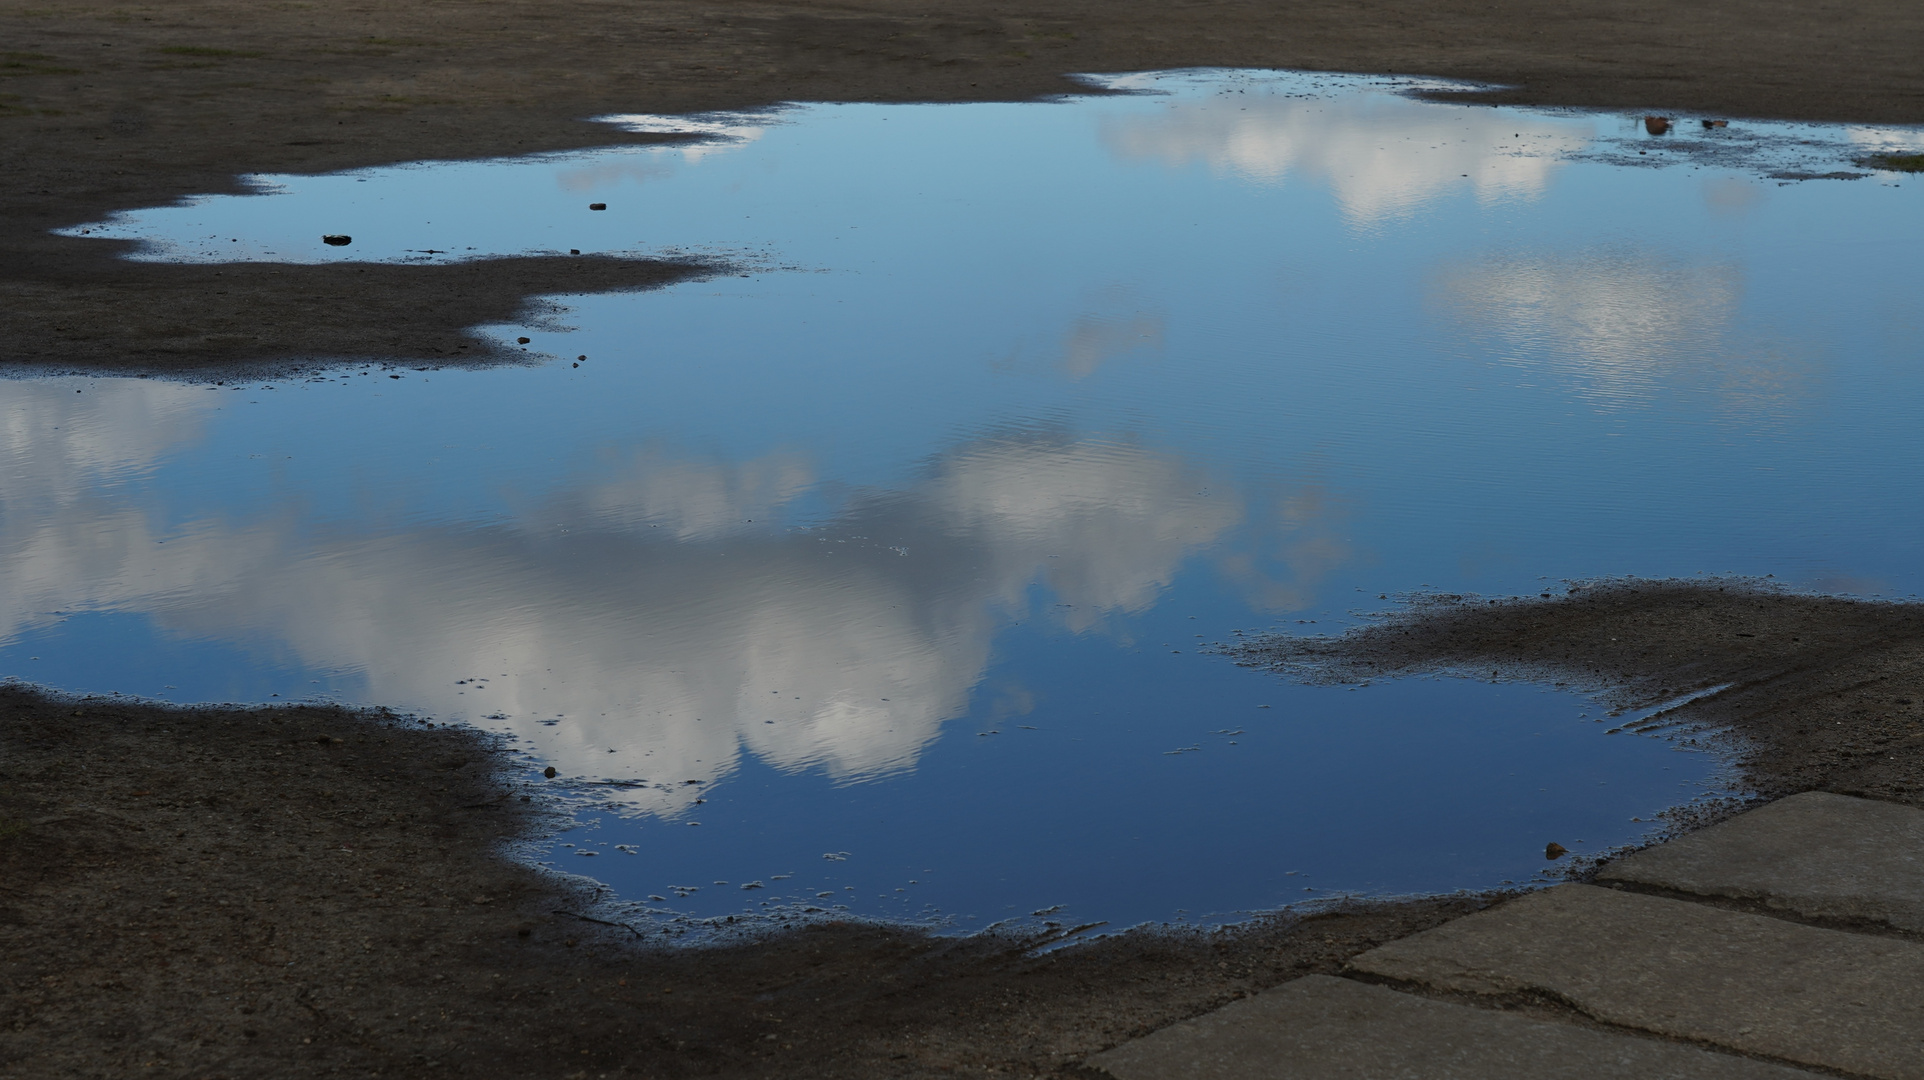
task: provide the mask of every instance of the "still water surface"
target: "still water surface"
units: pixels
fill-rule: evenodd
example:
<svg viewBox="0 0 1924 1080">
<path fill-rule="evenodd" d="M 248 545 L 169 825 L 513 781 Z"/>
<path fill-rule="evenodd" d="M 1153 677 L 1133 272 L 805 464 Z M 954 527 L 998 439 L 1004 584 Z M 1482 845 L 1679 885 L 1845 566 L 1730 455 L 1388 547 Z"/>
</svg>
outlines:
<svg viewBox="0 0 1924 1080">
<path fill-rule="evenodd" d="M 672 919 L 817 908 L 971 928 L 1040 910 L 1077 922 L 1224 918 L 1336 892 L 1444 890 L 1531 879 L 1551 838 L 1584 852 L 1636 840 L 1653 813 L 1715 787 L 1716 761 L 1662 739 L 1606 734 L 1593 704 L 1555 689 L 1451 680 L 1308 688 L 1230 665 L 1206 646 L 1267 628 L 1331 633 L 1410 589 L 1534 595 L 1563 577 L 1767 572 L 1805 588 L 1904 595 L 1920 588 L 1924 183 L 1850 164 L 1868 150 L 1916 147 L 1919 132 L 1750 124 L 1649 135 L 1634 118 L 1426 103 L 1384 80 L 1205 71 L 1107 80 L 1134 93 L 1025 104 L 797 106 L 758 116 L 610 118 L 636 130 L 699 132 L 699 143 L 261 179 L 261 192 L 121 215 L 85 233 L 146 239 L 143 258 L 201 261 L 412 260 L 575 250 L 726 258 L 713 277 L 649 293 L 567 298 L 562 316 L 486 332 L 528 339 L 533 366 L 474 371 L 365 368 L 235 386 L 92 377 L 0 383 L 6 473 L 0 533 L 0 673 L 55 688 L 181 701 L 327 700 L 379 704 L 508 732 L 578 800 L 584 822 L 535 853 Z"/>
</svg>

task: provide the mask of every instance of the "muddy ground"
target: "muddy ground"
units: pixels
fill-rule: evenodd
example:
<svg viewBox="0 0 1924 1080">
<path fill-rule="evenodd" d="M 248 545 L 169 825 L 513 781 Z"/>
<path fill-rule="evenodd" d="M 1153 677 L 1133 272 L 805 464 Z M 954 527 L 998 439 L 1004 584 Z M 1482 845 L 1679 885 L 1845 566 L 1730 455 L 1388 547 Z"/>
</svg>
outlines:
<svg viewBox="0 0 1924 1080">
<path fill-rule="evenodd" d="M 49 234 L 117 210 L 236 189 L 236 175 L 577 148 L 635 139 L 584 121 L 600 112 L 729 109 L 788 99 L 945 100 L 1024 98 L 1071 89 L 1063 73 L 1186 66 L 1274 66 L 1447 75 L 1513 84 L 1485 100 L 1880 123 L 1924 121 L 1924 6 L 1890 0 L 1851 3 L 1396 0 L 953 2 L 731 3 L 514 0 L 427 3 L 0 0 L 0 361 L 10 373 L 79 370 L 204 374 L 343 360 L 441 364 L 503 361 L 469 327 L 512 317 L 535 295 L 654 287 L 702 271 L 686 265 L 558 256 L 445 266 L 165 267 L 122 262 L 118 245 Z M 1222 935 L 1129 934 L 1036 957 L 1020 941 L 944 941 L 848 924 L 697 954 L 636 951 L 619 931 L 570 917 L 589 901 L 490 853 L 543 813 L 481 736 L 325 709 L 163 710 L 109 701 L 62 701 L 0 690 L 0 1076 L 1071 1076 L 1085 1054 L 1493 901 L 1494 896 L 1417 901 L 1271 921 Z M 1244 658 L 1326 678 L 1454 668 L 1583 682 L 1632 703 L 1728 681 L 1736 686 L 1691 708 L 1691 719 L 1741 735 L 1752 782 L 1769 794 L 1815 787 L 1919 802 L 1924 621 L 1916 609 L 1692 586 L 1614 587 L 1570 598 L 1424 607 L 1422 618 L 1381 625 L 1342 649 L 1267 646 Z"/>
<path fill-rule="evenodd" d="M 1279 919 L 1227 935 L 1133 935 L 1035 957 L 1024 939 L 942 939 L 854 924 L 828 925 L 757 943 L 678 953 L 635 949 L 628 932 L 591 923 L 593 899 L 495 856 L 499 844 L 541 823 L 540 777 L 476 733 L 325 709 L 167 710 L 102 700 L 60 701 L 0 688 L 0 1074 L 9 1077 L 246 1077 L 830 1077 L 1073 1076 L 1083 1055 L 1302 973 L 1337 970 L 1354 953 L 1485 905 L 1486 898 L 1464 897 L 1370 906 L 1304 919 Z"/>
<path fill-rule="evenodd" d="M 1815 3 L 1739 0 L 1044 0 L 1014 6 L 988 0 L 647 0 L 260 1 L 256 0 L 0 0 L 0 368 L 200 372 L 331 358 L 440 363 L 494 359 L 466 328 L 511 317 L 531 294 L 648 287 L 689 269 L 587 260 L 501 260 L 448 268 L 254 266 L 184 268 L 127 264 L 117 243 L 51 236 L 49 230 L 198 193 L 235 191 L 238 173 L 321 171 L 421 159 L 483 157 L 611 144 L 638 139 L 586 121 L 595 114 L 728 109 L 785 100 L 935 101 L 1025 98 L 1075 89 L 1063 74 L 1188 66 L 1265 66 L 1452 76 L 1513 85 L 1483 100 L 1886 123 L 1924 120 L 1924 6 L 1902 0 Z"/>
<path fill-rule="evenodd" d="M 857 924 L 826 925 L 726 947 L 666 952 L 639 946 L 630 932 L 589 922 L 594 898 L 495 855 L 503 843 L 543 826 L 542 777 L 483 735 L 374 714 L 312 708 L 171 710 L 100 699 L 65 701 L 0 687 L 0 1074 L 11 1077 L 646 1076 L 832 1077 L 1089 1076 L 1077 1062 L 1115 1043 L 1309 972 L 1336 972 L 1355 953 L 1502 900 L 1501 894 L 1372 903 L 1266 920 L 1225 932 L 1136 931 L 1035 955 L 1033 938 L 944 939 Z M 1358 680 L 1438 672 L 1565 682 L 1631 710 L 1729 683 L 1729 688 L 1658 718 L 1673 738 L 1722 741 L 1762 797 L 1815 788 L 1924 805 L 1924 607 L 1798 596 L 1740 583 L 1614 583 L 1526 599 L 1430 598 L 1342 639 L 1271 638 L 1243 644 L 1238 658 L 1294 678 Z M 1679 829 L 1714 820 L 1733 808 L 1715 806 L 1673 819 Z"/>
<path fill-rule="evenodd" d="M 1606 720 L 1622 732 L 1669 733 L 1736 753 L 1742 781 L 1762 799 L 1815 789 L 1924 806 L 1924 605 L 1802 595 L 1750 580 L 1723 581 L 1606 581 L 1569 585 L 1532 597 L 1419 596 L 1407 607 L 1338 638 L 1270 637 L 1253 639 L 1230 650 L 1239 661 L 1309 681 L 1351 682 L 1445 672 L 1472 678 L 1552 683 L 1595 694 L 1614 708 Z"/>
</svg>

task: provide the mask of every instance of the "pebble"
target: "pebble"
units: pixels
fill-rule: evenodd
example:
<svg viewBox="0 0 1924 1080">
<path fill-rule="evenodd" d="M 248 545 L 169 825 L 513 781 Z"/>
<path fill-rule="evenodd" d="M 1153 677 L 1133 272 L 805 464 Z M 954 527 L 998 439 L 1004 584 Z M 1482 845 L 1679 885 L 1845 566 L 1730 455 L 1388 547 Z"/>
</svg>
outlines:
<svg viewBox="0 0 1924 1080">
<path fill-rule="evenodd" d="M 331 246 L 345 246 L 351 243 L 352 237 L 346 234 L 324 234 L 322 238 L 324 243 Z"/>
<path fill-rule="evenodd" d="M 604 211 L 608 206 L 604 203 L 591 203 L 588 208 L 592 211 Z"/>
</svg>

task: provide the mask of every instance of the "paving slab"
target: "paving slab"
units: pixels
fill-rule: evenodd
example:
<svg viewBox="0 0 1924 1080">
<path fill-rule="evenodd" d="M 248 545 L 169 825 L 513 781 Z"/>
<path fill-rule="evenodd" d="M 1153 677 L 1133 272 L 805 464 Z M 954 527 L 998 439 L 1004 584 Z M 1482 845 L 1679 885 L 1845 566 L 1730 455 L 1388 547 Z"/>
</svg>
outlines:
<svg viewBox="0 0 1924 1080">
<path fill-rule="evenodd" d="M 1714 826 L 1616 861 L 1599 872 L 1599 881 L 1625 881 L 1701 895 L 1749 899 L 1811 917 L 1880 923 L 1908 931 L 1924 932 L 1924 810 L 1896 804 L 1811 791 L 1787 797 Z"/>
<path fill-rule="evenodd" d="M 1310 975 L 1094 1056 L 1084 1063 L 1121 1080 L 1480 1080 L 1817 1080 L 1814 1073 L 1680 1044 L 1531 1019 L 1514 1014 L 1437 1001 L 1345 979 Z"/>
<path fill-rule="evenodd" d="M 1364 953 L 1352 962 L 1356 970 L 1428 986 L 1481 993 L 1549 994 L 1605 1022 L 1801 1063 L 1894 1080 L 1924 1080 L 1924 945 L 1893 937 L 1864 935 L 1598 886 L 1564 885 L 1528 895 Z"/>
</svg>

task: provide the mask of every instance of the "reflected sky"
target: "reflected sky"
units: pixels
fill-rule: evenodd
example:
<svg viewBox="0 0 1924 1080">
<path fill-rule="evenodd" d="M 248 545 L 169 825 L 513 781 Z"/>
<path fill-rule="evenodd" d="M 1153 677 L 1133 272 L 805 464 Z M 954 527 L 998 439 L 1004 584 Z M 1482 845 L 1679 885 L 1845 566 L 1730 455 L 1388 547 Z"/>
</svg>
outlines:
<svg viewBox="0 0 1924 1080">
<path fill-rule="evenodd" d="M 557 319 L 486 332 L 528 339 L 532 366 L 468 372 L 362 367 L 243 387 L 93 378 L 0 383 L 0 672 L 53 687 L 186 701 L 327 700 L 379 704 L 508 732 L 576 798 L 585 822 L 538 855 L 673 918 L 844 910 L 966 928 L 1055 906 L 1076 921 L 1228 917 L 1334 891 L 1444 890 L 1532 878 L 1548 838 L 1583 852 L 1636 839 L 1653 813 L 1705 790 L 1715 763 L 1657 739 L 1607 735 L 1587 701 L 1542 688 L 1428 680 L 1351 689 L 1288 686 L 1210 655 L 1209 644 L 1268 627 L 1327 633 L 1411 588 L 1533 595 L 1561 576 L 1735 572 L 1904 595 L 1918 590 L 1919 464 L 1918 187 L 1895 175 L 1789 183 L 1645 135 L 1628 118 L 1430 104 L 1379 80 L 1223 72 L 1109 79 L 1131 93 L 1039 103 L 938 106 L 805 105 L 746 117 L 614 117 L 611 124 L 703 136 L 694 144 L 261 180 L 260 191 L 125 215 L 85 233 L 144 238 L 149 259 L 435 260 L 528 251 L 697 252 L 734 259 L 730 270 L 657 292 L 570 298 Z M 1801 145 L 1904 146 L 1915 131 L 1785 128 Z M 1730 138 L 1763 146 L 1777 128 L 1738 124 Z"/>
</svg>

